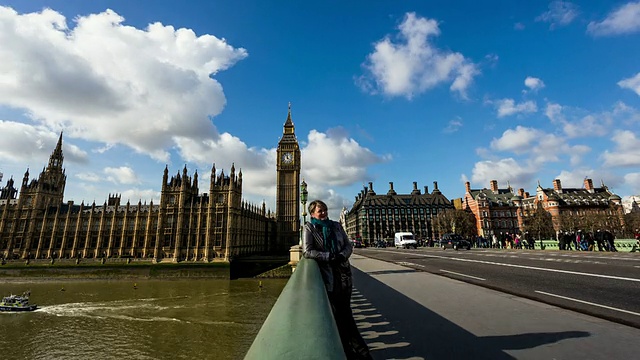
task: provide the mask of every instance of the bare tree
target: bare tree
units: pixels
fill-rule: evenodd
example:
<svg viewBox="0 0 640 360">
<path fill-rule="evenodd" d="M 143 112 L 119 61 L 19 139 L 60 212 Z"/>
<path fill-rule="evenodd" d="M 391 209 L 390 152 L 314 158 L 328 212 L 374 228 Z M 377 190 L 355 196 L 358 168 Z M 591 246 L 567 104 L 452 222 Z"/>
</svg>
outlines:
<svg viewBox="0 0 640 360">
<path fill-rule="evenodd" d="M 632 212 L 624 215 L 625 227 L 625 231 L 624 236 L 629 238 L 633 238 L 633 236 L 636 232 L 637 229 L 640 229 L 640 212 Z"/>
<path fill-rule="evenodd" d="M 462 210 L 447 209 L 438 213 L 438 214 L 434 219 L 434 227 L 439 234 L 450 233 L 456 233 L 468 238 L 474 237 L 477 233 L 475 216 L 472 213 Z"/>
<path fill-rule="evenodd" d="M 525 225 L 525 230 L 528 231 L 539 239 L 545 239 L 552 238 L 555 232 L 552 218 L 551 214 L 544 209 L 541 203 L 538 203 L 536 210 L 534 213 L 527 217 Z"/>
</svg>

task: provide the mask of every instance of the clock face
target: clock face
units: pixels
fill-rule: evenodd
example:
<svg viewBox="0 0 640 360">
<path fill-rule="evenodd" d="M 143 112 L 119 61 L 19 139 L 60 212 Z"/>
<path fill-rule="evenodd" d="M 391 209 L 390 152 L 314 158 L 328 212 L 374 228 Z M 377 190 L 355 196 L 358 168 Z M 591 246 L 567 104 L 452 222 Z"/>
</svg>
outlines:
<svg viewBox="0 0 640 360">
<path fill-rule="evenodd" d="M 282 162 L 285 164 L 289 164 L 293 163 L 294 157 L 293 159 L 293 154 L 290 152 L 285 152 L 282 156 Z"/>
</svg>

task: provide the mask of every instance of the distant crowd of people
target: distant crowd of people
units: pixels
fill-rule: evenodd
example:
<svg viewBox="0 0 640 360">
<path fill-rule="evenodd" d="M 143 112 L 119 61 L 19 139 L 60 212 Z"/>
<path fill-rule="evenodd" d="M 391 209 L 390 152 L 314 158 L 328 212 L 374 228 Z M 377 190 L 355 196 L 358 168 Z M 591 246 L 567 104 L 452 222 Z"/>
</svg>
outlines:
<svg viewBox="0 0 640 360">
<path fill-rule="evenodd" d="M 611 251 L 613 252 L 618 251 L 615 246 L 615 236 L 610 231 L 598 229 L 595 233 L 589 232 L 584 233 L 580 230 L 575 232 L 559 231 L 558 237 L 559 249 L 564 250 L 593 251 L 595 248 L 596 243 L 597 245 L 598 251 Z"/>
<path fill-rule="evenodd" d="M 608 251 L 613 252 L 618 251 L 615 246 L 615 237 L 610 231 L 598 229 L 596 232 L 583 232 L 582 230 L 572 231 L 559 231 L 557 237 L 559 250 L 595 251 L 597 246 L 597 251 Z M 532 235 L 527 231 L 522 234 L 516 233 L 502 232 L 498 234 L 494 234 L 488 239 L 481 236 L 476 237 L 474 246 L 480 248 L 517 249 L 535 249 L 535 240 Z M 634 235 L 636 240 L 636 247 L 640 252 L 640 230 L 636 230 Z"/>
</svg>

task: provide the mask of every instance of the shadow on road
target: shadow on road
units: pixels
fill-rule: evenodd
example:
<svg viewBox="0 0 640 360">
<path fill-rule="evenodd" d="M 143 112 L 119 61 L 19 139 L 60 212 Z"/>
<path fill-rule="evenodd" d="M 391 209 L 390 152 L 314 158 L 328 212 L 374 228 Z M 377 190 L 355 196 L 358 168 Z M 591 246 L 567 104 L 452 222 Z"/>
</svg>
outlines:
<svg viewBox="0 0 640 360">
<path fill-rule="evenodd" d="M 516 359 L 507 353 L 504 350 L 523 350 L 572 338 L 588 337 L 591 333 L 582 331 L 568 331 L 553 333 L 532 333 L 511 335 L 479 337 L 473 334 L 384 284 L 366 273 L 352 267 L 355 287 L 357 291 L 354 297 L 354 305 L 364 300 L 377 310 L 378 314 L 369 311 L 365 312 L 353 312 L 361 332 L 369 345 L 373 359 L 462 359 L 487 360 Z M 451 299 L 452 306 L 461 306 L 466 299 Z"/>
<path fill-rule="evenodd" d="M 573 338 L 582 338 L 590 336 L 590 333 L 582 331 L 563 331 L 565 332 L 549 333 L 530 333 L 514 335 L 498 336 L 489 336 L 479 338 L 482 342 L 491 346 L 492 347 L 498 347 L 504 349 L 517 350 L 533 348 L 545 344 L 549 344 L 558 342 L 562 340 Z"/>
</svg>

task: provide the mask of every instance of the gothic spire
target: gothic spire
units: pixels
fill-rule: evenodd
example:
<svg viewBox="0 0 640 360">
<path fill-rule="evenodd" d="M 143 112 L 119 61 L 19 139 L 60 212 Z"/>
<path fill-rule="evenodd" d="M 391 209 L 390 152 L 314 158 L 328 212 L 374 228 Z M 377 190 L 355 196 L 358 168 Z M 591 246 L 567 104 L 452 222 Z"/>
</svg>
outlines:
<svg viewBox="0 0 640 360">
<path fill-rule="evenodd" d="M 289 126 L 293 126 L 293 123 L 291 117 L 291 102 L 289 102 L 288 107 L 288 115 L 284 126 L 286 127 Z"/>
<path fill-rule="evenodd" d="M 63 133 L 61 131 L 56 147 L 50 157 L 48 167 L 50 169 L 55 169 L 53 168 L 61 169 L 64 157 L 62 151 L 62 137 Z"/>
<path fill-rule="evenodd" d="M 297 142 L 295 135 L 295 128 L 292 120 L 291 113 L 291 103 L 289 103 L 287 119 L 286 120 L 283 129 L 283 136 L 281 140 L 281 142 L 286 142 L 288 143 Z"/>
</svg>

